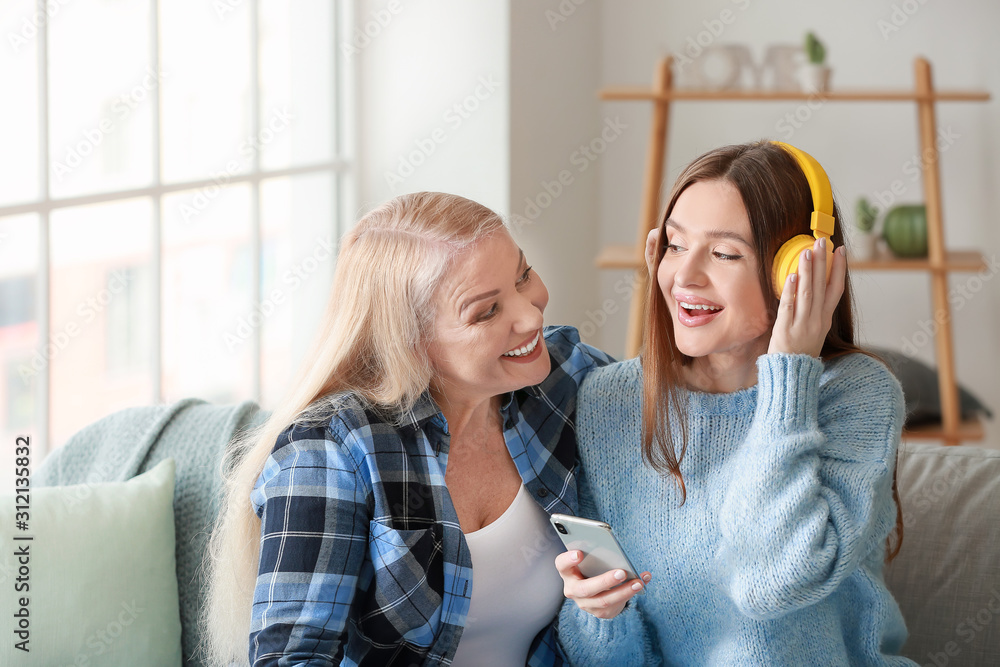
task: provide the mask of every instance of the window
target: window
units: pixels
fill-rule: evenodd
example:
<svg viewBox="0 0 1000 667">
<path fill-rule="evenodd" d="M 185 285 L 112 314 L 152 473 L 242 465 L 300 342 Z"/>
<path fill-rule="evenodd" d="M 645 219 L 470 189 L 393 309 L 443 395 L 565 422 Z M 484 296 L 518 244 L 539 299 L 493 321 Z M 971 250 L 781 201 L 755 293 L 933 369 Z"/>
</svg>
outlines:
<svg viewBox="0 0 1000 667">
<path fill-rule="evenodd" d="M 0 361 L 6 373 L 0 400 L 0 474 L 8 481 L 15 435 L 33 435 L 34 465 L 81 427 L 119 408 L 197 397 L 218 403 L 254 399 L 269 407 L 280 397 L 319 324 L 332 276 L 336 240 L 346 228 L 344 211 L 352 212 L 351 69 L 337 45 L 349 38 L 353 4 L 346 0 L 214 0 L 83 0 L 65 1 L 8 0 L 0 5 L 0 77 L 6 88 L 4 145 L 0 158 Z"/>
<path fill-rule="evenodd" d="M 5 279 L 0 279 L 0 304 L 3 304 L 3 308 L 0 312 L 0 327 L 12 327 L 19 324 L 33 321 L 35 317 L 34 313 L 35 275 L 28 275 L 12 276 Z"/>
<path fill-rule="evenodd" d="M 150 298 L 149 264 L 128 265 L 113 270 L 105 277 L 108 288 L 106 352 L 107 370 L 109 374 L 115 373 L 124 378 L 130 374 L 143 373 L 149 368 L 152 336 L 149 327 L 152 318 L 149 310 Z"/>
</svg>

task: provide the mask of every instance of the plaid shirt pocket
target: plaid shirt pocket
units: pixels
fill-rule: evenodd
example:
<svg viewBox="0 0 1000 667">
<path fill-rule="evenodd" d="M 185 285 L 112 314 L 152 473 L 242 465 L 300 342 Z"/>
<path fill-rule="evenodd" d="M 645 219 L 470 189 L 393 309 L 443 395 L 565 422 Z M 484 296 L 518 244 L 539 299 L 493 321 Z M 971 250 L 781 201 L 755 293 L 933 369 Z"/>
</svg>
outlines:
<svg viewBox="0 0 1000 667">
<path fill-rule="evenodd" d="M 440 592 L 444 590 L 444 566 L 442 532 L 440 523 L 426 529 L 410 530 L 396 530 L 378 522 L 370 522 L 369 554 L 374 568 L 374 594 L 365 601 L 358 623 L 358 631 L 374 645 L 399 643 L 400 638 L 422 655 L 433 643 L 441 625 L 442 599 Z"/>
</svg>

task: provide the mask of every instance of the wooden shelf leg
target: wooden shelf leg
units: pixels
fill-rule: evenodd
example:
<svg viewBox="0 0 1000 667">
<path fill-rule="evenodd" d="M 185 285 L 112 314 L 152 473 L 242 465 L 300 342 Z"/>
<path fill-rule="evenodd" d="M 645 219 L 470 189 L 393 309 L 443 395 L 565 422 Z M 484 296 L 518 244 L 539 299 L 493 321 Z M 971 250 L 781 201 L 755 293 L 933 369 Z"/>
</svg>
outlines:
<svg viewBox="0 0 1000 667">
<path fill-rule="evenodd" d="M 944 270 L 945 258 L 939 160 L 939 153 L 936 143 L 936 119 L 931 68 L 930 64 L 925 58 L 917 58 L 915 62 L 916 90 L 922 97 L 917 101 L 921 159 L 924 166 L 923 180 L 927 217 L 929 258 L 931 266 L 932 316 L 937 328 L 935 335 L 936 354 L 944 436 L 944 445 L 960 445 L 959 427 L 961 419 L 957 383 L 954 365 L 951 317 L 948 299 L 948 272 Z"/>
<path fill-rule="evenodd" d="M 637 229 L 636 250 L 640 267 L 636 272 L 635 288 L 631 296 L 626 345 L 626 358 L 638 355 L 642 342 L 642 334 L 648 283 L 648 273 L 645 268 L 644 250 L 647 234 L 659 223 L 660 193 L 663 179 L 670 100 L 662 99 L 654 101 L 653 113 L 646 165 L 642 205 Z M 659 62 L 654 76 L 653 89 L 661 93 L 669 91 L 672 86 L 672 58 L 668 56 Z"/>
</svg>

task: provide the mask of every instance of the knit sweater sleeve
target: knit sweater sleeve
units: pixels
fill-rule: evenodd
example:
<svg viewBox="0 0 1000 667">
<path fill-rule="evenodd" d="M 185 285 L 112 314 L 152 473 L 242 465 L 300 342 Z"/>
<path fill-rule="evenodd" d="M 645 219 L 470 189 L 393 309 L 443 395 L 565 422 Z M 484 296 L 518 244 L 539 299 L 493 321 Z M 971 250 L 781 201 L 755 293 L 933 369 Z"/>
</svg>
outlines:
<svg viewBox="0 0 1000 667">
<path fill-rule="evenodd" d="M 632 602 L 617 617 L 610 619 L 600 619 L 582 610 L 572 600 L 565 600 L 558 621 L 558 638 L 564 652 L 572 665 L 613 665 L 617 667 L 650 667 L 662 664 L 662 660 L 654 651 L 643 620 L 641 610 Z"/>
<path fill-rule="evenodd" d="M 635 599 L 616 617 L 609 619 L 600 619 L 582 610 L 572 600 L 566 599 L 563 604 L 558 620 L 557 634 L 559 642 L 571 665 L 614 665 L 618 667 L 647 667 L 663 664 L 654 648 L 654 642 Z M 590 518 L 601 517 L 584 472 L 580 469 L 577 478 L 580 495 L 580 516 Z"/>
<path fill-rule="evenodd" d="M 752 424 L 733 462 L 730 484 L 720 510 L 721 544 L 716 556 L 722 585 L 739 609 L 749 616 L 761 619 L 775 618 L 819 602 L 831 594 L 868 559 L 881 560 L 885 542 L 897 515 L 890 491 L 904 414 L 902 388 L 884 365 L 865 355 L 849 355 L 830 362 L 833 368 L 825 373 L 822 361 L 807 355 L 766 354 L 758 358 L 758 401 Z"/>
</svg>

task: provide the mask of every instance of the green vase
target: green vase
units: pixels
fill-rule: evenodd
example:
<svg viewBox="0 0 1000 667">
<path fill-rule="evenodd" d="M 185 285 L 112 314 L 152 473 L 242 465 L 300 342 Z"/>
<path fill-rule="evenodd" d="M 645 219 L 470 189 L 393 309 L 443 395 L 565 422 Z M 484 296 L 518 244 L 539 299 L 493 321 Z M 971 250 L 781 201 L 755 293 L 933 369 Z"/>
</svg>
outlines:
<svg viewBox="0 0 1000 667">
<path fill-rule="evenodd" d="M 925 205 L 900 205 L 888 210 L 883 223 L 883 235 L 889 247 L 896 256 L 906 258 L 913 258 L 926 257 L 928 253 L 926 210 Z"/>
</svg>

